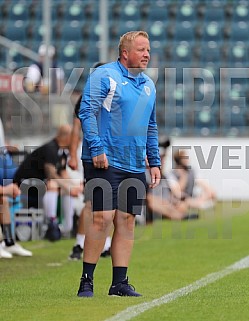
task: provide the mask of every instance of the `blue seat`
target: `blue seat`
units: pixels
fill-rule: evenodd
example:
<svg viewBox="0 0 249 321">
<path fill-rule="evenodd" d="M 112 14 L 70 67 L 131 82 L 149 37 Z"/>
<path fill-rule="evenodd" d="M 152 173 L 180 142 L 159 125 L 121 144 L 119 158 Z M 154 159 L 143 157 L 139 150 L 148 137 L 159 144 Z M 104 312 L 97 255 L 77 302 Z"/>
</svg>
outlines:
<svg viewBox="0 0 249 321">
<path fill-rule="evenodd" d="M 218 119 L 217 110 L 211 110 L 213 109 L 207 106 L 204 106 L 203 108 L 194 111 L 194 126 L 195 132 L 203 136 L 208 136 L 212 134 L 216 133 L 217 129 L 219 126 Z"/>
<path fill-rule="evenodd" d="M 85 0 L 87 1 L 82 1 L 83 5 L 84 17 L 88 20 L 92 20 L 97 21 L 99 18 L 99 1 L 93 0 Z"/>
<path fill-rule="evenodd" d="M 84 12 L 82 4 L 82 1 L 72 1 L 74 2 L 70 2 L 66 3 L 64 11 L 64 19 L 68 21 L 77 20 L 82 21 L 82 20 L 84 16 Z"/>
<path fill-rule="evenodd" d="M 154 21 L 150 26 L 149 31 L 150 41 L 156 41 L 165 42 L 167 39 L 167 23 L 162 21 Z"/>
<path fill-rule="evenodd" d="M 249 22 L 241 21 L 239 22 L 235 22 L 231 24 L 231 28 L 230 41 L 235 42 L 240 41 L 248 43 L 249 41 Z"/>
<path fill-rule="evenodd" d="M 234 2 L 233 8 L 232 19 L 233 22 L 237 22 L 241 21 L 248 22 L 249 20 L 249 8 L 248 3 L 245 2 L 241 3 Z"/>
<path fill-rule="evenodd" d="M 51 14 L 51 19 L 54 23 L 55 22 L 62 17 L 62 4 L 59 2 L 50 2 L 51 8 L 50 6 Z M 32 13 L 33 11 L 33 20 L 37 22 L 39 21 L 40 23 L 43 19 L 43 1 L 37 1 L 33 3 Z"/>
<path fill-rule="evenodd" d="M 178 43 L 174 43 L 172 44 L 171 53 L 171 60 L 170 60 L 172 68 L 173 67 L 184 67 L 186 66 L 191 67 L 191 63 L 193 62 L 193 53 L 191 44 L 187 42 L 182 42 Z"/>
<path fill-rule="evenodd" d="M 197 19 L 196 10 L 196 6 L 192 2 L 188 2 L 186 1 L 181 4 L 179 3 L 177 12 L 176 16 L 176 20 L 179 24 L 179 22 L 188 21 L 193 22 Z"/>
<path fill-rule="evenodd" d="M 70 41 L 69 42 L 65 42 L 61 44 L 61 47 L 58 53 L 58 60 L 61 64 L 65 64 L 67 62 L 71 62 L 76 65 L 80 63 L 80 53 L 79 46 L 76 42 Z"/>
<path fill-rule="evenodd" d="M 113 22 L 113 23 L 110 27 L 112 39 L 115 40 L 115 35 L 117 40 L 120 36 L 125 33 L 132 30 L 139 30 L 140 28 L 140 20 L 128 20 L 124 21 L 120 20 L 120 21 Z M 101 31 L 101 27 L 100 25 L 100 29 Z"/>
<path fill-rule="evenodd" d="M 204 40 L 201 44 L 199 51 L 199 61 L 200 65 L 217 65 L 221 67 L 223 63 L 221 51 L 219 43 L 215 42 L 204 42 Z"/>
<path fill-rule="evenodd" d="M 207 23 L 214 21 L 217 22 L 224 22 L 225 18 L 225 6 L 220 3 L 221 2 L 213 1 L 214 2 L 210 1 L 206 2 L 206 5 L 204 17 L 204 21 Z"/>
<path fill-rule="evenodd" d="M 37 20 L 39 21 L 35 21 L 29 24 L 27 29 L 28 37 L 31 41 L 38 42 L 42 42 L 43 40 L 44 34 L 46 29 L 45 28 L 41 21 Z M 58 33 L 57 23 L 56 21 L 52 23 L 51 30 L 51 38 L 54 43 L 58 38 L 59 34 Z"/>
<path fill-rule="evenodd" d="M 18 20 L 14 22 L 12 21 L 8 21 L 5 26 L 4 36 L 9 39 L 13 41 L 26 41 L 27 39 L 27 24 L 26 22 L 21 20 Z"/>
<path fill-rule="evenodd" d="M 165 118 L 165 126 L 169 131 L 171 134 L 176 135 L 185 135 L 190 133 L 191 129 L 191 113 L 189 109 L 184 106 L 177 106 L 174 108 L 171 107 L 166 105 L 166 109 L 164 113 L 166 117 Z"/>
<path fill-rule="evenodd" d="M 82 41 L 82 26 L 81 22 L 77 21 L 65 21 L 60 28 L 60 39 L 63 41 Z"/>
<path fill-rule="evenodd" d="M 222 22 L 212 21 L 203 25 L 204 28 L 203 33 L 200 40 L 208 42 L 209 41 L 218 42 L 222 42 L 224 39 L 224 35 L 223 30 L 224 26 Z"/>
<path fill-rule="evenodd" d="M 182 21 L 178 23 L 177 23 L 174 29 L 174 33 L 173 40 L 179 42 L 184 41 L 192 43 L 195 41 L 195 24 L 189 21 Z"/>
<path fill-rule="evenodd" d="M 249 49 L 245 42 L 237 42 L 234 44 L 230 44 L 228 51 L 227 65 L 232 68 L 234 67 L 238 67 L 242 68 L 249 65 L 249 53 L 248 51 Z"/>
<path fill-rule="evenodd" d="M 27 10 L 27 6 L 28 4 L 24 1 L 17 1 L 19 2 L 12 3 L 9 9 L 8 19 L 13 21 L 17 20 L 21 20 L 26 21 L 29 19 L 29 11 Z"/>
<path fill-rule="evenodd" d="M 163 22 L 168 21 L 168 12 L 167 3 L 163 1 L 156 1 L 152 3 L 151 2 L 148 12 L 148 21 L 161 21 Z"/>
<path fill-rule="evenodd" d="M 247 127 L 247 120 L 246 122 L 247 116 L 247 109 L 245 108 L 241 108 L 237 106 L 232 106 L 232 107 L 228 109 L 228 108 L 224 110 L 222 117 L 222 124 L 224 132 L 225 135 L 229 130 L 233 130 L 233 132 L 235 132 L 239 133 L 244 131 Z"/>
<path fill-rule="evenodd" d="M 140 12 L 138 6 L 138 4 L 137 6 L 135 1 L 135 3 L 131 2 L 127 2 L 122 4 L 124 5 L 122 6 L 120 18 L 122 22 L 124 21 L 131 20 L 136 21 L 140 19 Z"/>
</svg>

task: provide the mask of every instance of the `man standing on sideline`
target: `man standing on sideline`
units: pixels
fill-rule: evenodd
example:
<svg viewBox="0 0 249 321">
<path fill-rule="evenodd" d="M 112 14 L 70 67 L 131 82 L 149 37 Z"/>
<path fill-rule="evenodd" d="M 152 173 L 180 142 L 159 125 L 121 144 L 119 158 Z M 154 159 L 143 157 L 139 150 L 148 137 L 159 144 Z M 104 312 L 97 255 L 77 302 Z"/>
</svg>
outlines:
<svg viewBox="0 0 249 321">
<path fill-rule="evenodd" d="M 93 297 L 93 279 L 94 271 L 104 245 L 105 239 L 114 224 L 114 228 L 111 249 L 113 273 L 109 295 L 126 296 L 141 296 L 128 282 L 127 271 L 134 241 L 135 216 L 141 214 L 142 204 L 146 194 L 145 163 L 146 155 L 150 166 L 151 182 L 151 189 L 160 183 L 160 161 L 158 145 L 158 134 L 156 120 L 155 102 L 156 96 L 154 82 L 142 72 L 147 68 L 150 58 L 150 46 L 148 33 L 141 31 L 133 31 L 125 34 L 120 38 L 118 61 L 106 64 L 98 68 L 90 74 L 84 90 L 79 115 L 84 135 L 83 140 L 82 158 L 86 183 L 85 194 L 87 206 L 91 205 L 92 211 L 85 219 L 85 227 L 86 231 L 83 261 L 83 270 L 78 293 L 78 297 Z"/>
</svg>

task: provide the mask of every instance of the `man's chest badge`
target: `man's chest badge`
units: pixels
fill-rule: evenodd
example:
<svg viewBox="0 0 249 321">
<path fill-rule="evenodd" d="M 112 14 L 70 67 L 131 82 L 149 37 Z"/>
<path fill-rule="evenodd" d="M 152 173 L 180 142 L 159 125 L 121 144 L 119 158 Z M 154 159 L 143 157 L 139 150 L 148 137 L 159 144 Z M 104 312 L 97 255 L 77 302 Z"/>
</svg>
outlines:
<svg viewBox="0 0 249 321">
<path fill-rule="evenodd" d="M 144 89 L 147 95 L 150 96 L 151 92 L 150 87 L 146 86 L 144 86 Z"/>
</svg>

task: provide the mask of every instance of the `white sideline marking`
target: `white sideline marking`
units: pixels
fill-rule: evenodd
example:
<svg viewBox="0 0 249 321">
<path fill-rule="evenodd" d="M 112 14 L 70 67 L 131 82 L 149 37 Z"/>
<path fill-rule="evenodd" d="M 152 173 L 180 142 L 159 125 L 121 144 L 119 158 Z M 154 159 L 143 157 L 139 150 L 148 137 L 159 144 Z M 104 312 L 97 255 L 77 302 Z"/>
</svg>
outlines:
<svg viewBox="0 0 249 321">
<path fill-rule="evenodd" d="M 199 289 L 217 281 L 218 280 L 237 271 L 244 269 L 249 268 L 249 256 L 244 258 L 227 267 L 222 270 L 208 275 L 204 277 L 185 287 L 179 289 L 175 291 L 162 296 L 162 297 L 153 300 L 149 302 L 145 302 L 134 306 L 129 307 L 110 318 L 104 321 L 127 321 L 139 315 L 148 310 L 161 305 L 166 304 L 179 298 L 189 294 Z"/>
</svg>

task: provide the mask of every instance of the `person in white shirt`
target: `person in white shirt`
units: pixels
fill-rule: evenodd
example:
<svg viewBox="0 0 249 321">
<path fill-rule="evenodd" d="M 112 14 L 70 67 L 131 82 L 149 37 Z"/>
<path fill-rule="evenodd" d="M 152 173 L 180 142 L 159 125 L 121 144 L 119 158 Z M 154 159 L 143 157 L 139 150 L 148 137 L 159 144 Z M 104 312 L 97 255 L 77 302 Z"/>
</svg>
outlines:
<svg viewBox="0 0 249 321">
<path fill-rule="evenodd" d="M 43 93 L 54 93 L 59 94 L 62 92 L 64 85 L 64 72 L 62 68 L 58 67 L 55 58 L 55 47 L 51 45 L 46 51 L 46 44 L 42 44 L 39 48 L 38 53 L 39 53 L 40 61 L 35 63 L 31 64 L 27 72 L 25 83 L 26 88 L 28 92 L 32 92 L 37 91 Z M 47 50 L 48 55 L 52 62 L 49 72 L 49 77 L 48 84 L 45 83 L 44 78 L 44 65 L 46 52 Z"/>
</svg>

